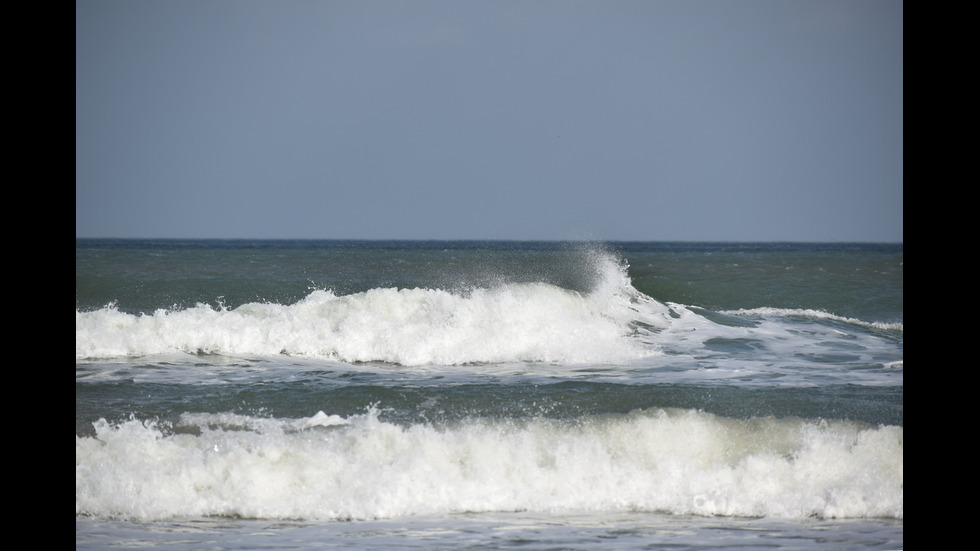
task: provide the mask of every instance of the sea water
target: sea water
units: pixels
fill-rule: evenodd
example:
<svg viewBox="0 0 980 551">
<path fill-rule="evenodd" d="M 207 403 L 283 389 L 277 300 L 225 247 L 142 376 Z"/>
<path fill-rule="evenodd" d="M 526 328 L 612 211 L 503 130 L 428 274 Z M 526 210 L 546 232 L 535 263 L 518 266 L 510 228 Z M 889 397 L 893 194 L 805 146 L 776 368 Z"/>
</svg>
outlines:
<svg viewBox="0 0 980 551">
<path fill-rule="evenodd" d="M 610 548 L 902 549 L 904 513 L 903 342 L 903 247 L 899 244 L 476 242 L 414 241 L 76 240 L 76 548 L 234 549 L 245 548 Z"/>
</svg>

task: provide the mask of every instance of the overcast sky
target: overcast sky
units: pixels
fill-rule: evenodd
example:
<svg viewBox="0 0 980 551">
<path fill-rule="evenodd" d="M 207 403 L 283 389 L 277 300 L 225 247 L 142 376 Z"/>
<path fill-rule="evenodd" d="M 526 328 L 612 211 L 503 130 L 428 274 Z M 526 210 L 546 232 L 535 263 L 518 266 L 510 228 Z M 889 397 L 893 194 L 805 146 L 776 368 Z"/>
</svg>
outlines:
<svg viewBox="0 0 980 551">
<path fill-rule="evenodd" d="M 76 237 L 463 239 L 574 239 L 668 241 L 903 241 L 903 2 L 892 0 L 593 0 L 402 1 L 376 0 L 76 0 Z"/>
</svg>

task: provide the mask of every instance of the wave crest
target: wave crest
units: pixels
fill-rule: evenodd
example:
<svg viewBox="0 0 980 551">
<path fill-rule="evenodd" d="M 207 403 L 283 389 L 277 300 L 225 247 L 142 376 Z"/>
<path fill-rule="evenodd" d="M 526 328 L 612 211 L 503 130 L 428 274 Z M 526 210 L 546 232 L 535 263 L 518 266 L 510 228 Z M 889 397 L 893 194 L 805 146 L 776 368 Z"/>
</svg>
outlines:
<svg viewBox="0 0 980 551">
<path fill-rule="evenodd" d="M 523 361 L 530 362 L 595 363 L 621 362 L 655 353 L 654 349 L 629 338 L 637 332 L 665 326 L 666 307 L 633 289 L 624 265 L 607 254 L 595 257 L 596 283 L 588 293 L 566 289 L 547 283 L 507 283 L 494 287 L 465 290 L 377 288 L 340 297 L 330 290 L 315 290 L 295 304 L 250 303 L 231 309 L 201 304 L 182 310 L 158 310 L 150 315 L 122 313 L 113 304 L 95 312 L 76 312 L 76 359 L 127 357 L 176 352 L 226 354 L 292 355 L 334 359 L 346 362 L 381 362 L 411 366 Z"/>
</svg>

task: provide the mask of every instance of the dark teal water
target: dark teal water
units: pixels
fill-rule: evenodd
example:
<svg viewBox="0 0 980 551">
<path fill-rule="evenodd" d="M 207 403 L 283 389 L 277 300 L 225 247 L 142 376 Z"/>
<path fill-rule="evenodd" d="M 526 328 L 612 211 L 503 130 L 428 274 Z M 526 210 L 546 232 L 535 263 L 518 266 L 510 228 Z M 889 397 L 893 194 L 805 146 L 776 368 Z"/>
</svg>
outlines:
<svg viewBox="0 0 980 551">
<path fill-rule="evenodd" d="M 490 544 L 499 529 L 514 530 L 545 546 L 549 538 L 573 548 L 595 540 L 598 525 L 620 526 L 624 535 L 675 517 L 694 537 L 676 542 L 684 549 L 712 548 L 711 534 L 727 533 L 720 547 L 735 546 L 749 517 L 772 523 L 787 522 L 803 548 L 822 548 L 809 523 L 816 519 L 834 536 L 859 548 L 901 547 L 903 511 L 903 248 L 901 244 L 838 244 L 76 240 L 76 545 L 95 549 L 105 537 L 145 537 L 150 547 L 183 548 L 161 533 L 184 533 L 202 521 L 218 548 L 285 545 L 288 538 L 330 538 L 364 548 L 393 543 L 424 518 L 418 541 L 465 547 L 457 530 L 440 539 L 430 530 L 463 514 L 475 526 L 474 545 Z M 329 528 L 339 520 L 376 523 L 378 539 L 345 540 L 357 531 Z M 269 540 L 252 533 L 258 523 L 290 520 Z M 224 529 L 213 524 L 222 519 L 253 519 Z M 794 547 L 768 535 L 762 546 Z"/>
</svg>

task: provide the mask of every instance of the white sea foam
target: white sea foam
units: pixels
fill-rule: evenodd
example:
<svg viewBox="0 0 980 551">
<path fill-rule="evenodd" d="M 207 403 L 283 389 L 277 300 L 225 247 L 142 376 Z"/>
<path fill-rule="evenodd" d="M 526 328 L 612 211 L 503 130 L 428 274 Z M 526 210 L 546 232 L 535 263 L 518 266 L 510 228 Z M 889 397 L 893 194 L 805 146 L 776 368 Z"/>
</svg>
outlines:
<svg viewBox="0 0 980 551">
<path fill-rule="evenodd" d="M 636 332 L 666 326 L 666 307 L 632 288 L 624 267 L 612 258 L 599 255 L 595 265 L 600 280 L 592 291 L 583 293 L 544 283 L 504 284 L 496 287 L 465 290 L 376 288 L 365 292 L 339 296 L 329 290 L 316 290 L 295 304 L 249 303 L 233 309 L 217 308 L 204 304 L 181 310 L 158 310 L 151 314 L 137 315 L 121 312 L 111 305 L 94 312 L 76 312 L 76 359 L 128 357 L 177 352 L 229 354 L 289 355 L 335 359 L 346 362 L 387 362 L 400 365 L 457 364 L 518 361 L 577 363 L 621 362 L 656 353 L 656 349 L 631 338 Z"/>
<path fill-rule="evenodd" d="M 869 322 L 857 319 L 837 315 L 820 310 L 808 309 L 792 309 L 763 307 L 765 308 L 741 309 L 722 312 L 728 314 L 738 316 L 764 316 L 797 317 L 840 321 L 851 324 L 860 325 L 871 328 L 903 332 L 903 323 Z"/>
<path fill-rule="evenodd" d="M 118 424 L 95 422 L 96 437 L 76 437 L 76 515 L 145 520 L 198 516 L 309 519 L 370 519 L 459 512 L 527 511 L 654 511 L 685 515 L 716 515 L 794 518 L 903 518 L 903 428 L 891 426 L 871 427 L 853 423 L 774 419 L 734 420 L 693 410 L 655 410 L 563 420 L 537 418 L 521 420 L 472 419 L 445 426 L 392 424 L 373 411 L 345 418 L 319 413 L 307 419 L 272 419 L 226 414 L 186 414 L 174 428 L 136 419 Z"/>
<path fill-rule="evenodd" d="M 902 384 L 894 374 L 901 371 L 901 324 L 870 323 L 811 309 L 758 308 L 716 312 L 676 303 L 661 303 L 634 288 L 623 263 L 611 255 L 597 250 L 587 256 L 585 271 L 594 276 L 588 291 L 576 291 L 545 283 L 507 283 L 464 290 L 378 288 L 342 296 L 328 290 L 316 290 L 294 304 L 249 303 L 233 308 L 205 305 L 136 315 L 119 311 L 113 304 L 93 312 L 76 312 L 76 361 L 153 356 L 153 361 L 179 354 L 211 354 L 229 357 L 252 355 L 264 357 L 335 361 L 345 363 L 383 363 L 427 368 L 481 364 L 511 369 L 514 364 L 536 363 L 539 374 L 550 366 L 617 366 L 617 372 L 663 367 L 685 371 L 687 377 L 719 379 L 750 377 L 780 371 L 783 384 L 811 384 L 806 377 L 784 377 L 798 367 L 845 367 L 850 365 L 899 367 L 885 374 L 870 370 L 836 369 L 838 382 L 866 384 Z"/>
</svg>

